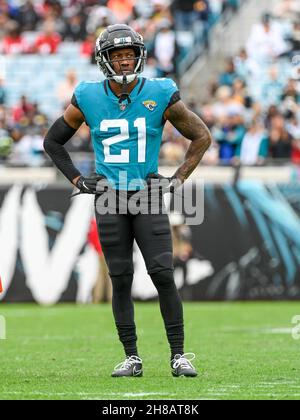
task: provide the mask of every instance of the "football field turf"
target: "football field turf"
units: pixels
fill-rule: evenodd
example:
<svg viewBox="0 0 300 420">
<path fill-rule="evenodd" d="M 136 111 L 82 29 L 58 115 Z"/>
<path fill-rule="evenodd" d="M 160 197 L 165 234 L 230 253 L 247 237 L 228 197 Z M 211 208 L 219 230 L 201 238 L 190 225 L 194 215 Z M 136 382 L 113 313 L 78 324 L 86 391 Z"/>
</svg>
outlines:
<svg viewBox="0 0 300 420">
<path fill-rule="evenodd" d="M 111 378 L 110 374 L 116 364 L 122 361 L 123 355 L 114 326 L 110 305 L 60 305 L 48 308 L 44 308 L 33 305 L 0 305 L 0 314 L 6 318 L 7 339 L 0 341 L 0 399 L 98 399 L 102 400 L 151 399 L 300 399 L 300 341 L 292 338 L 292 318 L 300 313 L 300 303 L 185 303 L 186 351 L 196 353 L 195 365 L 199 372 L 198 378 L 173 378 L 170 373 L 168 348 L 158 303 L 136 304 L 136 319 L 139 341 L 139 352 L 144 361 L 144 378 Z"/>
</svg>

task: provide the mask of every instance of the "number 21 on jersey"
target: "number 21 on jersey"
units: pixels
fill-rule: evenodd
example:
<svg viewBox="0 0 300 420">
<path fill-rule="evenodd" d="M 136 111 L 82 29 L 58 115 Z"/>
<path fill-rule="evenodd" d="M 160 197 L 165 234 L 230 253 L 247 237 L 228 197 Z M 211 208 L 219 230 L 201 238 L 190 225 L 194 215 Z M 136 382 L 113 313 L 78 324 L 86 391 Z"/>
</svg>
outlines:
<svg viewBox="0 0 300 420">
<path fill-rule="evenodd" d="M 105 162 L 108 163 L 130 163 L 130 149 L 123 149 L 120 154 L 116 155 L 112 155 L 110 152 L 110 146 L 115 144 L 129 139 L 129 122 L 125 119 L 117 119 L 115 120 L 103 120 L 100 125 L 100 131 L 107 132 L 111 128 L 119 128 L 121 133 L 108 138 L 103 141 Z M 145 163 L 146 159 L 146 118 L 139 118 L 134 121 L 134 126 L 138 131 L 138 163 Z"/>
</svg>

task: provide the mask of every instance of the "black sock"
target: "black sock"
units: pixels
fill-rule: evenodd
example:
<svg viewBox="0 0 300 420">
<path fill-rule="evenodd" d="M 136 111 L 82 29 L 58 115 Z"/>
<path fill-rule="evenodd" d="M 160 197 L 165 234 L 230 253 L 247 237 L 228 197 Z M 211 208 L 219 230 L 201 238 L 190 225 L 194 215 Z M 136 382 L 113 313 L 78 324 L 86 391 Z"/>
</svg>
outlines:
<svg viewBox="0 0 300 420">
<path fill-rule="evenodd" d="M 136 329 L 135 324 L 127 324 L 129 325 L 116 323 L 116 325 L 118 332 L 119 338 L 121 342 L 123 345 L 126 356 L 131 356 L 133 355 L 138 356 L 138 354 L 136 342 L 137 342 Z"/>
<path fill-rule="evenodd" d="M 123 345 L 126 356 L 138 355 L 136 341 L 137 343 L 136 328 L 134 321 L 134 308 L 131 296 L 131 290 L 133 278 L 132 274 L 128 275 L 111 276 L 113 289 L 113 293 L 112 304 L 116 327 L 117 327 L 119 338 Z"/>
<path fill-rule="evenodd" d="M 167 336 L 171 351 L 171 358 L 173 359 L 176 354 L 184 354 L 184 333 L 183 314 L 182 303 L 174 281 L 174 275 L 172 270 L 164 270 L 151 275 L 152 280 L 158 291 L 161 313 L 163 317 L 166 330 Z"/>
</svg>

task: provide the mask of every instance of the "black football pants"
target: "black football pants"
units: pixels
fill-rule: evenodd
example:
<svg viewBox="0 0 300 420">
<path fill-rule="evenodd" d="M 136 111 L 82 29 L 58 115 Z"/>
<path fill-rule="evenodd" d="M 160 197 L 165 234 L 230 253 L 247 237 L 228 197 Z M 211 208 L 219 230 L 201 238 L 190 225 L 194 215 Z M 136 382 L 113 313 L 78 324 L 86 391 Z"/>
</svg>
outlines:
<svg viewBox="0 0 300 420">
<path fill-rule="evenodd" d="M 149 274 L 158 292 L 161 312 L 171 350 L 171 357 L 183 353 L 184 332 L 183 327 L 183 312 L 181 300 L 174 281 L 173 252 L 172 239 L 168 215 L 161 211 L 160 214 L 100 214 L 96 212 L 97 226 L 104 255 L 108 266 L 113 288 L 113 298 L 112 303 L 114 317 L 120 340 L 123 344 L 126 355 L 137 355 L 137 339 L 134 318 L 134 308 L 131 293 L 134 269 L 133 264 L 133 243 L 135 239 L 144 259 Z"/>
</svg>

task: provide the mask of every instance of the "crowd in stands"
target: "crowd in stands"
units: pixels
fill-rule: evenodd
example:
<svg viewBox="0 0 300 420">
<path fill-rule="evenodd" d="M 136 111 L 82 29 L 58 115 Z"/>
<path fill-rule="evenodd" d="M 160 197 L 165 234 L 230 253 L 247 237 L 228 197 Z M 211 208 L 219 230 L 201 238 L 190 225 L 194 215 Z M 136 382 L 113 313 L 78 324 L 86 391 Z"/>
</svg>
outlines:
<svg viewBox="0 0 300 420">
<path fill-rule="evenodd" d="M 253 28 L 246 46 L 233 57 L 228 58 L 223 71 L 210 85 L 210 100 L 203 104 L 199 104 L 196 96 L 186 100 L 188 106 L 204 120 L 212 132 L 214 140 L 202 163 L 209 165 L 262 165 L 272 158 L 278 161 L 300 164 L 300 2 L 296 0 L 282 0 L 276 8 L 263 15 L 261 20 Z M 70 0 L 6 1 L 0 0 L 0 50 L 2 55 L 36 54 L 41 55 L 56 54 L 63 42 L 75 42 L 80 44 L 81 54 L 92 58 L 96 36 L 110 23 L 127 22 L 143 35 L 149 54 L 149 64 L 156 68 L 156 76 L 170 76 L 179 82 L 176 66 L 180 52 L 176 40 L 178 31 L 194 32 L 195 38 L 201 33 L 204 41 L 209 48 L 209 29 L 222 13 L 228 10 L 237 10 L 240 0 L 86 0 Z M 42 145 L 44 135 L 51 122 L 48 116 L 41 111 L 38 103 L 33 103 L 25 95 L 10 109 L 6 104 L 6 94 L 5 81 L 0 72 L 0 160 L 17 165 L 43 165 L 45 161 Z M 182 161 L 189 143 L 170 124 L 166 124 L 161 151 L 161 162 L 168 164 L 177 164 Z M 69 70 L 65 80 L 57 85 L 57 95 L 62 105 L 62 109 L 66 107 L 78 81 L 76 71 Z M 88 127 L 82 126 L 67 147 L 70 152 L 91 152 Z"/>
<path fill-rule="evenodd" d="M 128 23 L 143 35 L 148 52 L 148 66 L 152 67 L 154 76 L 170 76 L 178 81 L 177 64 L 182 53 L 177 41 L 177 33 L 192 33 L 196 43 L 200 39 L 208 48 L 208 36 L 209 30 L 222 14 L 230 10 L 235 12 L 241 0 L 66 0 L 0 0 L 0 57 L 34 54 L 38 56 L 57 55 L 64 44 L 75 43 L 79 45 L 79 52 L 82 57 L 88 57 L 94 64 L 94 47 L 97 36 L 107 25 L 119 22 Z M 43 165 L 45 161 L 42 145 L 44 134 L 52 121 L 41 109 L 40 104 L 23 95 L 18 102 L 8 107 L 5 77 L 1 73 L 1 62 L 0 64 L 0 162 L 12 165 Z M 75 87 L 79 81 L 75 70 L 69 69 L 64 81 L 58 81 L 56 89 L 61 108 L 60 112 L 68 105 Z M 84 124 L 67 146 L 70 152 L 91 152 L 88 129 Z"/>
<path fill-rule="evenodd" d="M 204 163 L 214 165 L 218 164 L 227 165 L 263 165 L 270 162 L 280 164 L 292 163 L 296 165 L 300 165 L 300 0 L 281 0 L 274 10 L 263 14 L 260 22 L 254 25 L 246 46 L 236 56 L 228 58 L 223 71 L 219 76 L 218 80 L 212 81 L 210 87 L 210 100 L 198 107 L 191 104 L 196 112 L 201 116 L 211 130 L 214 141 L 209 151 L 204 158 Z M 182 159 L 187 142 L 178 135 L 170 126 L 171 135 L 165 142 L 163 155 L 168 162 L 175 158 Z M 170 140 L 175 146 L 171 148 Z"/>
<path fill-rule="evenodd" d="M 208 30 L 226 10 L 236 10 L 241 0 L 84 0 L 0 0 L 0 57 L 34 54 L 38 56 L 55 55 L 65 43 L 75 43 L 79 45 L 80 56 L 89 58 L 94 64 L 94 47 L 97 36 L 107 25 L 119 22 L 128 23 L 143 35 L 148 52 L 148 66 L 153 67 L 153 76 L 170 76 L 178 80 L 177 65 L 181 52 L 176 39 L 179 31 L 192 33 L 196 43 L 200 40 L 208 46 Z M 45 161 L 42 145 L 43 136 L 51 123 L 48 116 L 41 111 L 38 102 L 33 103 L 25 94 L 11 108 L 7 104 L 7 94 L 4 75 L 1 74 L 1 61 L 0 64 L 0 161 L 14 165 L 42 165 Z M 77 83 L 76 71 L 69 69 L 63 82 L 58 82 L 57 97 L 61 104 L 61 111 L 67 106 Z M 69 151 L 91 151 L 88 128 L 83 126 L 68 145 Z"/>
</svg>

